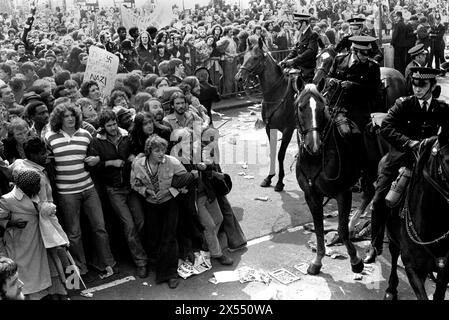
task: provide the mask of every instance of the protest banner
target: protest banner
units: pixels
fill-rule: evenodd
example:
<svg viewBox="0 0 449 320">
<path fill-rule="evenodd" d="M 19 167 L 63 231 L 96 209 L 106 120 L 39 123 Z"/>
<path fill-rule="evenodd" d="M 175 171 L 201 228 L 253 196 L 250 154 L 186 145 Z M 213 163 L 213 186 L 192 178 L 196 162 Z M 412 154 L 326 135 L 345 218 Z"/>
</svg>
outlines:
<svg viewBox="0 0 449 320">
<path fill-rule="evenodd" d="M 103 97 L 108 96 L 111 92 L 114 86 L 118 68 L 119 62 L 119 58 L 115 55 L 107 51 L 94 46 L 89 47 L 89 55 L 85 73 L 84 77 L 84 81 L 93 80 L 97 82 L 99 86 L 100 91 Z"/>
<path fill-rule="evenodd" d="M 172 7 L 164 3 L 159 5 L 158 5 L 152 13 L 147 15 L 142 15 L 138 13 L 133 9 L 128 8 L 122 5 L 121 8 L 122 25 L 128 29 L 132 27 L 137 27 L 141 30 L 145 30 L 148 26 L 153 26 L 159 29 L 169 24 L 175 16 L 172 11 Z"/>
</svg>

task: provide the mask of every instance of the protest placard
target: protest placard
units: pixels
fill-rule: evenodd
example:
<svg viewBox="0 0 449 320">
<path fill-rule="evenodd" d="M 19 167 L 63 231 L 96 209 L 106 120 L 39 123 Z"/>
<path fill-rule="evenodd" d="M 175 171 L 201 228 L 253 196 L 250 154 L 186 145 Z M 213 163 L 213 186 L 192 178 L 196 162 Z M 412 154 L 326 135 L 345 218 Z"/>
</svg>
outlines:
<svg viewBox="0 0 449 320">
<path fill-rule="evenodd" d="M 119 58 L 115 55 L 107 51 L 94 46 L 89 47 L 89 55 L 85 73 L 84 76 L 84 82 L 89 80 L 93 80 L 97 82 L 99 86 L 100 91 L 103 97 L 108 96 L 111 92 L 114 86 L 118 68 L 119 62 Z"/>
</svg>

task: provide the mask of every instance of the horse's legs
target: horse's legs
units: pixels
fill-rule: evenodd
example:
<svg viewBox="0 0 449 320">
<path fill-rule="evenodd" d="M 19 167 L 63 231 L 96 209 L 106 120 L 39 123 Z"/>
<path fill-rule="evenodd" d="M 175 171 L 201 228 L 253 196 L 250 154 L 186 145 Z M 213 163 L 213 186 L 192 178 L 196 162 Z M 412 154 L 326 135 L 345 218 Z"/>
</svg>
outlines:
<svg viewBox="0 0 449 320">
<path fill-rule="evenodd" d="M 347 190 L 338 194 L 336 197 L 338 208 L 338 229 L 339 237 L 342 241 L 345 246 L 350 257 L 351 266 L 353 272 L 358 273 L 363 272 L 364 265 L 362 259 L 358 257 L 356 248 L 350 240 L 349 235 L 348 223 L 352 200 L 352 195 L 351 190 Z"/>
<path fill-rule="evenodd" d="M 315 192 L 310 188 L 304 192 L 305 198 L 311 212 L 313 219 L 316 237 L 317 245 L 317 250 L 315 259 L 310 263 L 307 272 L 308 274 L 315 275 L 319 273 L 322 266 L 322 260 L 325 255 L 324 229 L 323 214 L 323 209 L 322 205 L 324 197 Z"/>
<path fill-rule="evenodd" d="M 449 272 L 447 266 L 442 273 L 438 275 L 436 284 L 436 288 L 433 296 L 433 300 L 443 301 L 445 299 L 445 295 L 448 283 L 449 283 Z"/>
<path fill-rule="evenodd" d="M 272 129 L 267 125 L 265 129 L 269 140 L 270 150 L 270 165 L 269 174 L 263 181 L 260 186 L 263 187 L 269 187 L 271 184 L 271 180 L 275 175 L 276 162 L 277 140 L 277 129 Z"/>
<path fill-rule="evenodd" d="M 391 256 L 391 267 L 389 279 L 389 284 L 384 296 L 384 300 L 397 300 L 398 296 L 397 288 L 399 283 L 399 280 L 397 272 L 398 261 L 400 250 L 399 248 L 394 241 L 390 239 L 389 244 L 389 249 Z"/>
<path fill-rule="evenodd" d="M 424 284 L 427 276 L 427 274 L 422 275 L 418 275 L 418 273 L 413 268 L 407 260 L 405 256 L 403 254 L 403 261 L 405 266 L 405 270 L 410 284 L 418 300 L 428 300 L 428 297 L 425 288 Z"/>
<path fill-rule="evenodd" d="M 274 190 L 278 192 L 283 190 L 284 186 L 283 179 L 285 175 L 284 168 L 284 161 L 287 148 L 291 140 L 293 132 L 294 132 L 294 128 L 288 128 L 283 131 L 283 132 L 281 145 L 278 153 L 279 173 L 279 178 Z"/>
<path fill-rule="evenodd" d="M 400 245 L 399 241 L 401 229 L 401 222 L 398 211 L 388 217 L 386 225 L 389 239 L 389 249 L 391 256 L 391 267 L 389 279 L 389 285 L 386 291 L 384 296 L 384 300 L 397 300 L 397 296 L 398 294 L 397 289 L 399 282 L 397 271 L 398 261 L 399 256 L 400 252 Z"/>
</svg>

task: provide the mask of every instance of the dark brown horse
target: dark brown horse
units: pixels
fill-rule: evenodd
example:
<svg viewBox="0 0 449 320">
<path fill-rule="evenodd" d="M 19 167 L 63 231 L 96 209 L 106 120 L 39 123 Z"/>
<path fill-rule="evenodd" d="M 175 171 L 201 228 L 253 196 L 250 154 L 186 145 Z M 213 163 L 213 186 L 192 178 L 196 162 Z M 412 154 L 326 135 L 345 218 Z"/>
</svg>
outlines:
<svg viewBox="0 0 449 320">
<path fill-rule="evenodd" d="M 363 188 L 362 204 L 355 210 L 349 224 L 349 230 L 352 232 L 360 216 L 364 212 L 374 196 L 374 190 L 372 186 L 376 179 L 378 164 L 389 148 L 388 145 L 379 134 L 379 127 L 374 127 L 370 124 L 364 134 L 364 141 L 368 155 L 369 162 L 368 167 L 371 168 L 369 174 L 370 180 Z M 393 68 L 381 67 L 381 79 L 383 87 L 379 88 L 380 104 L 373 112 L 386 113 L 399 97 L 406 95 L 406 84 L 404 76 L 400 72 Z M 330 46 L 321 52 L 317 59 L 317 69 L 313 81 L 321 91 L 324 87 L 324 80 L 327 76 L 331 68 L 337 52 Z"/>
<path fill-rule="evenodd" d="M 304 192 L 305 198 L 312 215 L 317 241 L 317 249 L 316 258 L 309 265 L 307 272 L 313 275 L 318 274 L 322 266 L 322 259 L 325 253 L 323 218 L 323 203 L 324 197 L 335 198 L 338 206 L 338 229 L 339 237 L 346 247 L 350 258 L 352 271 L 356 273 L 362 272 L 364 265 L 349 237 L 348 224 L 352 201 L 352 195 L 351 188 L 360 175 L 360 160 L 357 156 L 362 148 L 361 134 L 354 134 L 344 139 L 340 136 L 334 120 L 328 111 L 325 100 L 314 84 L 307 84 L 295 102 L 296 109 L 297 107 L 299 156 L 296 166 L 296 175 L 299 185 Z"/>
<path fill-rule="evenodd" d="M 449 282 L 449 265 L 448 261 L 449 255 L 449 141 L 439 141 L 435 137 L 422 141 L 418 160 L 414 168 L 408 190 L 404 208 L 400 217 L 391 216 L 387 224 L 389 231 L 390 243 L 389 247 L 392 258 L 392 266 L 389 281 L 389 285 L 386 291 L 385 299 L 397 299 L 398 278 L 397 273 L 397 260 L 400 252 L 409 282 L 418 299 L 423 300 L 429 299 L 424 284 L 429 274 L 437 271 L 436 288 L 433 296 L 433 300 L 444 300 L 447 286 Z"/>
<path fill-rule="evenodd" d="M 267 187 L 271 185 L 271 181 L 275 174 L 275 162 L 277 135 L 278 130 L 282 132 L 282 142 L 278 153 L 279 173 L 279 178 L 274 191 L 282 191 L 284 187 L 283 179 L 285 175 L 283 164 L 287 148 L 291 140 L 295 127 L 295 116 L 293 102 L 295 93 L 291 85 L 289 76 L 284 74 L 283 70 L 279 66 L 270 53 L 263 51 L 264 44 L 260 38 L 258 44 L 248 50 L 244 57 L 243 63 L 235 77 L 239 81 L 244 81 L 244 87 L 250 77 L 258 76 L 263 94 L 262 111 L 262 118 L 266 126 L 265 128 L 270 142 L 270 168 L 269 175 L 265 178 L 261 184 L 262 187 Z"/>
</svg>

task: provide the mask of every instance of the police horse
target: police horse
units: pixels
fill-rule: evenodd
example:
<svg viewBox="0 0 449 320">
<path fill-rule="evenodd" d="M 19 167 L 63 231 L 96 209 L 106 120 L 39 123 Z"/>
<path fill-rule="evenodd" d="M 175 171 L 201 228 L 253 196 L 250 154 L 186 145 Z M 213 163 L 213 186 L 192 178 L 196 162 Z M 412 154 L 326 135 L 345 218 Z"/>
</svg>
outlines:
<svg viewBox="0 0 449 320">
<path fill-rule="evenodd" d="M 338 206 L 338 231 L 339 237 L 346 247 L 350 258 L 351 268 L 354 273 L 361 273 L 365 267 L 363 261 L 357 254 L 357 250 L 350 240 L 348 226 L 352 200 L 352 193 L 351 188 L 360 176 L 360 160 L 357 156 L 363 147 L 361 134 L 353 134 L 345 138 L 340 135 L 337 126 L 335 116 L 327 107 L 325 99 L 314 84 L 307 84 L 295 102 L 297 116 L 298 132 L 299 158 L 296 164 L 296 177 L 299 185 L 303 191 L 307 203 L 313 218 L 317 242 L 317 250 L 315 259 L 309 264 L 307 272 L 312 275 L 318 274 L 322 266 L 322 260 L 325 254 L 323 215 L 323 203 L 324 197 L 335 198 Z"/>
<path fill-rule="evenodd" d="M 401 254 L 408 280 L 417 298 L 425 301 L 428 297 L 425 288 L 425 282 L 428 276 L 436 272 L 436 286 L 433 296 L 433 300 L 444 300 L 449 278 L 449 166 L 449 143 L 448 132 L 449 128 L 445 128 L 445 132 L 436 137 L 426 139 L 421 143 L 417 159 L 412 172 L 412 177 L 408 187 L 404 205 L 401 212 L 401 217 L 391 216 L 387 223 L 388 234 L 390 240 L 389 247 L 392 259 L 392 265 L 389 280 L 389 284 L 383 299 L 396 300 L 398 296 L 397 288 L 398 284 L 397 265 L 399 254 Z"/>
<path fill-rule="evenodd" d="M 278 156 L 279 169 L 278 180 L 275 187 L 275 191 L 282 191 L 284 187 L 283 181 L 285 174 L 283 164 L 287 148 L 291 140 L 295 127 L 295 117 L 293 105 L 295 92 L 303 86 L 301 79 L 293 84 L 290 76 L 284 74 L 283 70 L 277 63 L 270 53 L 264 51 L 264 43 L 260 37 L 258 43 L 252 47 L 249 47 L 244 57 L 243 63 L 235 77 L 236 80 L 243 81 L 243 87 L 247 85 L 251 77 L 258 77 L 259 79 L 263 96 L 262 109 L 262 117 L 269 140 L 270 144 L 270 168 L 269 175 L 265 178 L 261 184 L 262 187 L 267 187 L 271 185 L 271 181 L 275 174 L 275 162 L 277 135 L 278 130 L 282 132 L 282 141 L 279 149 Z M 297 90 L 292 87 L 297 86 Z"/>
<path fill-rule="evenodd" d="M 369 175 L 373 181 L 368 181 L 368 186 L 363 186 L 362 204 L 354 212 L 349 224 L 349 231 L 352 233 L 360 217 L 366 209 L 374 196 L 372 185 L 377 174 L 377 168 L 379 163 L 388 150 L 388 143 L 381 138 L 379 134 L 379 126 L 375 126 L 369 124 L 364 136 L 364 140 L 367 147 L 370 171 Z M 404 76 L 394 68 L 382 67 L 380 69 L 382 86 L 379 91 L 380 99 L 380 104 L 377 108 L 377 117 L 382 117 L 395 102 L 397 98 L 401 97 L 406 95 L 406 82 Z M 313 81 L 321 92 L 324 88 L 324 82 L 332 66 L 334 60 L 337 53 L 332 46 L 329 46 L 318 55 L 317 60 L 317 67 Z"/>
</svg>

